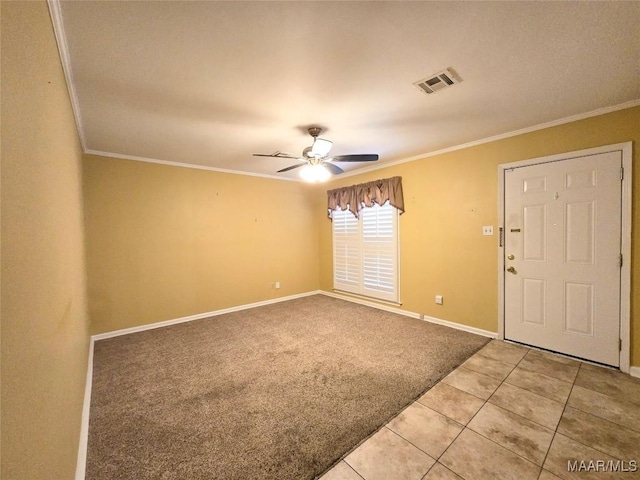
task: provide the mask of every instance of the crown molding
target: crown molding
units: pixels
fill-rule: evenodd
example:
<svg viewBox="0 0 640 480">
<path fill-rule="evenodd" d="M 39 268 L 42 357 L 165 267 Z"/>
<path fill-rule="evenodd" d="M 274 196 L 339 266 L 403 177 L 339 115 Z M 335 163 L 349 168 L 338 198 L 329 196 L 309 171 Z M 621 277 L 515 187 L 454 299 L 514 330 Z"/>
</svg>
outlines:
<svg viewBox="0 0 640 480">
<path fill-rule="evenodd" d="M 128 155 L 92 150 L 85 150 L 84 154 L 96 155 L 106 157 L 128 160 L 171 166 L 187 168 L 210 171 L 222 173 L 249 176 L 272 179 L 283 181 L 291 181 L 296 182 L 301 180 L 294 178 L 282 177 L 273 175 L 227 169 L 195 164 L 164 160 L 149 158 L 145 157 Z"/>
<path fill-rule="evenodd" d="M 47 0 L 48 5 L 61 62 L 66 82 L 80 143 L 83 151 L 86 151 L 86 144 L 82 121 L 81 112 L 71 66 L 71 63 L 62 16 L 61 8 L 59 0 Z"/>
</svg>

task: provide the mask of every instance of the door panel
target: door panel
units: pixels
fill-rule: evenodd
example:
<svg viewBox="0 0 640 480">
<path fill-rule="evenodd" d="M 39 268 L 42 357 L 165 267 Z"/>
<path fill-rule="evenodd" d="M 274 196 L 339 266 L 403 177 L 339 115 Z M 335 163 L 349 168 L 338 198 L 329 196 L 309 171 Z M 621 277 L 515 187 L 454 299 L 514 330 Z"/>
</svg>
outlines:
<svg viewBox="0 0 640 480">
<path fill-rule="evenodd" d="M 594 285 L 581 283 L 567 282 L 565 285 L 565 330 L 568 332 L 593 336 L 594 330 L 593 326 L 594 322 Z"/>
<path fill-rule="evenodd" d="M 546 282 L 542 279 L 526 278 L 522 280 L 523 290 L 522 294 L 523 308 L 523 322 L 543 326 L 545 325 L 546 315 Z"/>
<path fill-rule="evenodd" d="M 595 202 L 591 201 L 585 202 L 574 202 L 566 204 L 565 223 L 566 238 L 565 247 L 565 261 L 568 263 L 577 263 L 593 265 L 594 261 L 595 219 L 594 214 L 595 206 Z"/>
<path fill-rule="evenodd" d="M 621 189 L 620 173 L 622 164 L 621 151 L 594 155 L 505 170 L 505 278 L 505 338 L 527 344 L 615 366 L 619 365 L 620 303 Z"/>
<path fill-rule="evenodd" d="M 547 247 L 546 243 L 547 235 L 546 229 L 547 221 L 547 209 L 546 205 L 523 205 L 523 218 L 524 216 L 523 229 L 524 232 L 523 237 L 523 259 L 530 261 L 546 261 L 546 251 Z"/>
</svg>

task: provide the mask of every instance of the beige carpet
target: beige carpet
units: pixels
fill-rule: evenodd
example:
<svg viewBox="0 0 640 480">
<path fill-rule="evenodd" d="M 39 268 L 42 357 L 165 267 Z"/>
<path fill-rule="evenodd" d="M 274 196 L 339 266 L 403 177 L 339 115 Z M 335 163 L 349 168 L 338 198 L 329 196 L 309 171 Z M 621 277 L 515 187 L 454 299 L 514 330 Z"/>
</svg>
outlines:
<svg viewBox="0 0 640 480">
<path fill-rule="evenodd" d="M 95 342 L 95 351 L 86 479 L 129 479 L 311 479 L 320 474 L 436 382 L 487 343 L 486 338 L 321 295 L 319 295 Z"/>
</svg>

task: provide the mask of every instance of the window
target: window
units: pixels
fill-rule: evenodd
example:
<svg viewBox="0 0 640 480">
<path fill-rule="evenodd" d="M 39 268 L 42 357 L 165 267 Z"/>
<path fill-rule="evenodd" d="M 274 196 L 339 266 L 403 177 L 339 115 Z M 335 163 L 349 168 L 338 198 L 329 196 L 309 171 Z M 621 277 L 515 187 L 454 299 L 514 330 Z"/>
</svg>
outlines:
<svg viewBox="0 0 640 480">
<path fill-rule="evenodd" d="M 359 211 L 360 219 L 356 219 L 350 210 L 332 210 L 334 289 L 399 303 L 398 276 L 398 210 L 386 202 L 381 206 L 375 204 L 371 207 L 366 207 Z"/>
</svg>

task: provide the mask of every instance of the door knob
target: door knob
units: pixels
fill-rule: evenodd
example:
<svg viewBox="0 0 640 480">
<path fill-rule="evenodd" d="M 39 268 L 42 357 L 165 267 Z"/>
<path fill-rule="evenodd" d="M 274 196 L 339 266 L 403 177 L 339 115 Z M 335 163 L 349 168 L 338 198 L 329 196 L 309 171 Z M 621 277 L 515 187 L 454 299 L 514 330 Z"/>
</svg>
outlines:
<svg viewBox="0 0 640 480">
<path fill-rule="evenodd" d="M 511 266 L 507 268 L 507 271 L 513 274 L 516 274 L 517 273 L 515 268 L 512 266 Z"/>
</svg>

